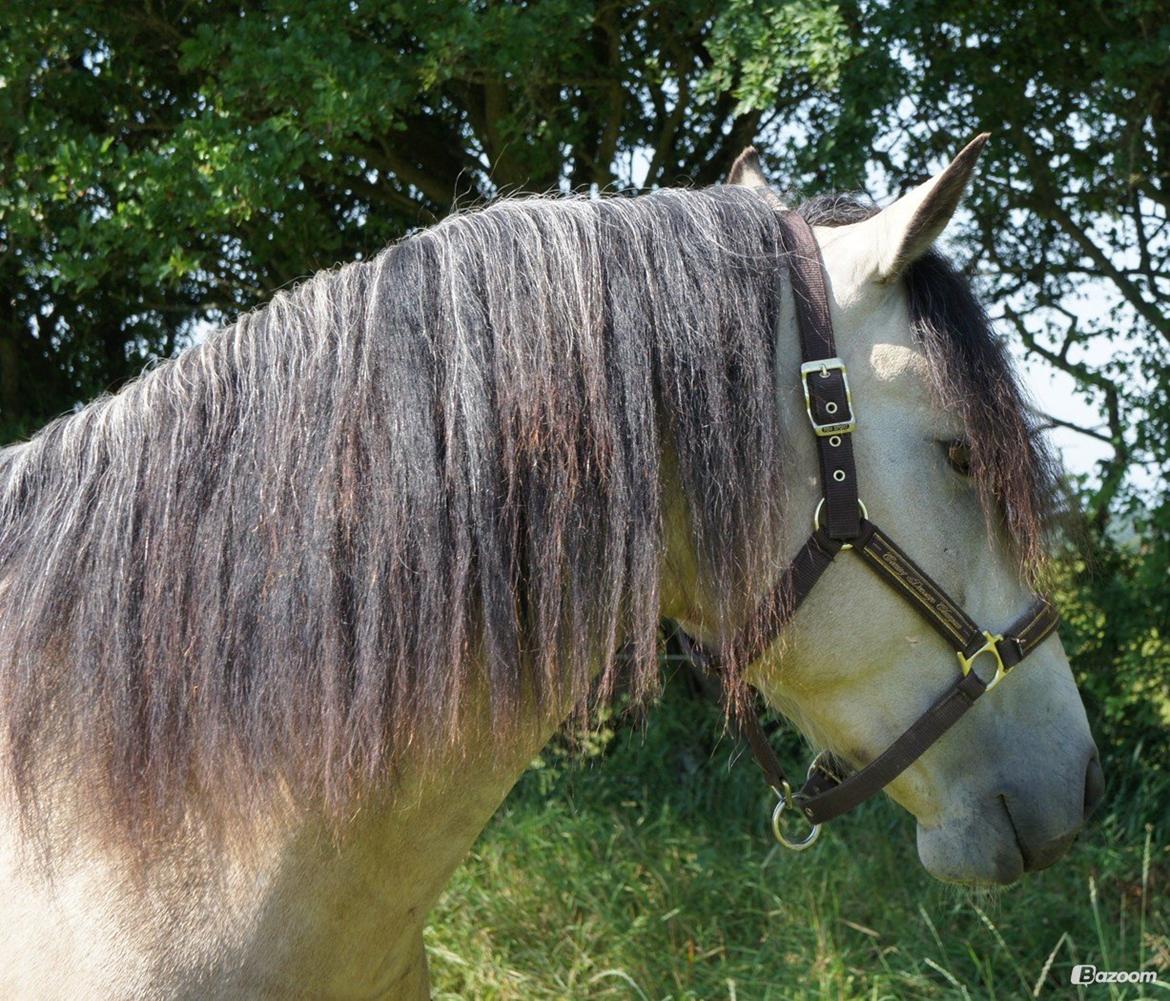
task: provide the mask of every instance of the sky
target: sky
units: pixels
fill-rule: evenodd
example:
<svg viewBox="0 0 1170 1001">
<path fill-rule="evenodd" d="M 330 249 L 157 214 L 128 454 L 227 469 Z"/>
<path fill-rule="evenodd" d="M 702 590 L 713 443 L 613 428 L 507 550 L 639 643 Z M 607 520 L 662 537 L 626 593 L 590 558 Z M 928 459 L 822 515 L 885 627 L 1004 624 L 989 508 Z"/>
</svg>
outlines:
<svg viewBox="0 0 1170 1001">
<path fill-rule="evenodd" d="M 1075 383 L 1071 377 L 1038 360 L 1025 358 L 1022 348 L 1013 346 L 1019 372 L 1033 400 L 1040 409 L 1054 417 L 1089 427 L 1100 425 L 1100 415 L 1096 409 L 1075 392 Z M 1048 432 L 1050 439 L 1059 451 L 1065 468 L 1073 474 L 1092 474 L 1098 462 L 1110 456 L 1112 451 L 1107 444 L 1066 428 L 1054 428 Z"/>
</svg>

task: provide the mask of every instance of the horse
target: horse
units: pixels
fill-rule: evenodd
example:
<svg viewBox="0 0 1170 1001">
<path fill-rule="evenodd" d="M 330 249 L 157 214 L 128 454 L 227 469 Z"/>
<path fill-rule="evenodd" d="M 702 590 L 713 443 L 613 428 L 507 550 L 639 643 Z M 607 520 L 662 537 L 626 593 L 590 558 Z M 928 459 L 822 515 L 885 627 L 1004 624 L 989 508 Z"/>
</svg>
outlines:
<svg viewBox="0 0 1170 1001">
<path fill-rule="evenodd" d="M 784 207 L 749 150 L 724 185 L 629 196 L 516 197 L 452 216 L 369 259 L 318 275 L 0 455 L 0 990 L 4 998 L 428 998 L 422 928 L 450 876 L 530 760 L 582 706 L 621 690 L 646 705 L 658 690 L 658 622 L 673 618 L 707 647 L 729 646 L 813 528 L 820 436 L 809 435 L 792 280 L 797 254 L 783 236 Z M 981 622 L 1006 624 L 1043 574 L 1059 486 L 1004 347 L 965 281 L 934 247 L 973 172 L 982 136 L 942 171 L 879 212 L 851 198 L 815 198 L 796 209 L 815 235 L 842 374 L 847 366 L 857 429 L 849 428 L 866 515 L 904 541 L 916 564 Z M 885 791 L 917 819 L 919 859 L 935 878 L 963 884 L 1005 884 L 1062 856 L 1102 792 L 1097 753 L 1061 641 L 1046 632 L 1027 661 L 892 780 Z M 958 676 L 953 651 L 897 593 L 878 587 L 861 561 L 838 559 L 753 659 L 726 657 L 720 679 L 732 720 L 761 696 L 852 769 L 871 763 Z"/>
</svg>

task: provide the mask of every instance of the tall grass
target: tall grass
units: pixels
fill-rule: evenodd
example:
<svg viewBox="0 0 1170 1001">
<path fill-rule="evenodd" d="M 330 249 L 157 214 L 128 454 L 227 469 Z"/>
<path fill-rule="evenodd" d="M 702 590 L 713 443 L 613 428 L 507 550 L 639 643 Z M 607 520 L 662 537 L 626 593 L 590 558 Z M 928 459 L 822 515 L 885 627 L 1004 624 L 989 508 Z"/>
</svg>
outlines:
<svg viewBox="0 0 1170 1001">
<path fill-rule="evenodd" d="M 692 698 L 675 682 L 643 727 L 621 730 L 602 752 L 574 764 L 563 753 L 547 753 L 522 779 L 446 891 L 426 935 L 436 999 L 597 999 L 766 1001 L 1069 997 L 1123 1001 L 1143 997 L 1170 998 L 1170 856 L 1166 824 L 1133 825 L 1131 804 L 1113 801 L 1065 860 L 998 895 L 977 895 L 938 884 L 923 871 L 916 857 L 913 820 L 882 799 L 831 826 L 814 850 L 798 856 L 776 848 L 766 828 L 770 796 L 749 760 L 736 761 L 717 710 Z M 1155 969 L 1159 985 L 1070 987 L 1069 978 L 1074 963 L 1093 963 L 1104 969 Z"/>
</svg>

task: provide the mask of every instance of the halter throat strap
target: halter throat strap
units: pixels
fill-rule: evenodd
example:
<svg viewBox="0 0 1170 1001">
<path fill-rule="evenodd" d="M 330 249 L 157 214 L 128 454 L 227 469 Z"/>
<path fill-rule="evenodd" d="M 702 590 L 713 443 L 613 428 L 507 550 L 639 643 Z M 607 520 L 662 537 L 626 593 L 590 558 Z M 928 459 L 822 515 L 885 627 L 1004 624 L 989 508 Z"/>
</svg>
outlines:
<svg viewBox="0 0 1170 1001">
<path fill-rule="evenodd" d="M 911 765 L 975 704 L 1056 629 L 1060 617 L 1047 598 L 1039 597 L 1000 635 L 980 628 L 954 600 L 887 535 L 870 520 L 859 498 L 852 440 L 857 425 L 845 363 L 837 356 L 821 254 L 810 225 L 796 212 L 784 212 L 780 219 L 795 307 L 802 357 L 800 372 L 807 414 L 816 439 L 823 498 L 814 516 L 814 530 L 740 632 L 723 649 L 730 662 L 741 665 L 760 659 L 839 553 L 851 549 L 885 583 L 897 593 L 955 650 L 961 672 L 954 682 L 910 727 L 877 757 L 855 771 L 829 753 L 816 757 L 803 784 L 795 793 L 757 717 L 752 713 L 737 714 L 733 723 L 780 800 L 772 819 L 777 838 L 789 848 L 801 849 L 813 844 L 821 823 L 837 817 L 875 795 Z M 722 659 L 679 629 L 678 638 L 694 663 L 707 673 L 720 677 Z M 786 807 L 797 808 L 814 827 L 805 841 L 791 842 L 780 831 L 779 816 Z"/>
</svg>

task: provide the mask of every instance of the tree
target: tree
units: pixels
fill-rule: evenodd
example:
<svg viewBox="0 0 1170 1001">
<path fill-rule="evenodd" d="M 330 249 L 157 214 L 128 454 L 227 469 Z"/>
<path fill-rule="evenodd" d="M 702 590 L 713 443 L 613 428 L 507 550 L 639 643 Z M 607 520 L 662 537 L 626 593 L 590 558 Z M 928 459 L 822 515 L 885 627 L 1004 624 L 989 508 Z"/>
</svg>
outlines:
<svg viewBox="0 0 1170 1001">
<path fill-rule="evenodd" d="M 1075 4 L 847 3 L 674 0 L 661 3 L 501 3 L 290 0 L 264 5 L 160 2 L 114 7 L 84 0 L 59 9 L 17 0 L 0 19 L 0 435 L 11 436 L 132 375 L 153 357 L 171 354 L 199 322 L 224 320 L 311 271 L 371 252 L 452 209 L 510 191 L 714 182 L 744 145 L 756 140 L 790 188 L 907 187 L 979 128 L 995 131 L 971 203 L 970 226 L 954 243 L 1028 351 L 1069 375 L 1101 407 L 1102 426 L 1079 429 L 1112 449 L 1088 500 L 1100 527 L 1133 501 L 1133 466 L 1159 465 L 1150 487 L 1164 486 L 1168 437 L 1167 186 L 1170 152 L 1170 14 L 1159 0 Z M 1106 307 L 1087 312 L 1078 301 L 1088 290 Z"/>
<path fill-rule="evenodd" d="M 1002 316 L 1029 352 L 1066 374 L 1100 407 L 1102 425 L 1074 429 L 1109 446 L 1112 452 L 1087 498 L 1096 527 L 1103 528 L 1144 488 L 1165 486 L 1170 425 L 1170 231 L 1170 7 L 1155 1 L 1023 5 L 994 1 L 976 5 L 954 2 L 874 7 L 868 44 L 887 45 L 883 38 L 896 36 L 901 90 L 915 97 L 900 104 L 889 128 L 889 154 L 879 159 L 897 175 L 940 154 L 937 136 L 976 125 L 994 132 L 971 200 L 972 220 L 958 241 L 991 302 L 1001 304 Z M 1135 465 L 1153 466 L 1153 483 L 1126 481 Z"/>
<path fill-rule="evenodd" d="M 970 221 L 954 242 L 990 303 L 997 304 L 1002 325 L 1034 357 L 1066 374 L 1102 415 L 1099 425 L 1072 428 L 1110 448 L 1096 475 L 1079 483 L 1088 522 L 1087 551 L 1070 560 L 1062 589 L 1068 626 L 1064 635 L 1109 746 L 1124 749 L 1125 765 L 1134 777 L 1170 770 L 1164 735 L 1170 709 L 1170 271 L 1170 6 L 1158 0 L 1021 4 L 991 0 L 978 4 L 948 1 L 873 5 L 861 30 L 861 45 L 896 53 L 894 71 L 907 98 L 896 105 L 877 162 L 889 177 L 914 177 L 914 166 L 940 156 L 939 137 L 976 127 L 993 131 L 970 201 Z M 1133 767 L 1140 750 L 1146 768 Z"/>
<path fill-rule="evenodd" d="M 833 10 L 797 1 L 765 14 L 738 0 L 726 8 L 700 0 L 627 4 L 550 0 L 523 6 L 499 3 L 290 0 L 262 5 L 162 1 L 112 6 L 84 0 L 58 8 L 22 1 L 5 9 L 0 61 L 0 437 L 11 437 L 136 373 L 151 358 L 170 354 L 200 322 L 223 320 L 260 302 L 273 290 L 327 265 L 374 252 L 413 227 L 431 223 L 452 208 L 503 192 L 641 184 L 714 182 L 767 123 L 798 119 L 804 106 L 824 102 L 848 51 L 848 40 Z M 783 85 L 768 84 L 770 109 L 746 106 L 738 96 L 743 78 L 784 66 Z M 737 68 L 732 26 L 746 16 L 759 36 L 748 68 Z M 865 159 L 853 153 L 854 177 Z"/>
</svg>

